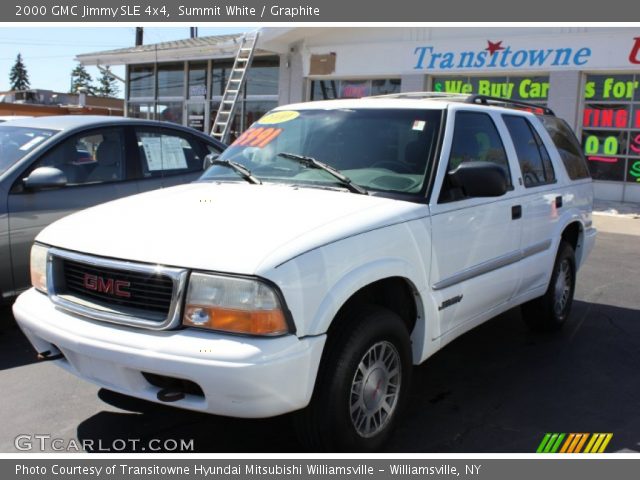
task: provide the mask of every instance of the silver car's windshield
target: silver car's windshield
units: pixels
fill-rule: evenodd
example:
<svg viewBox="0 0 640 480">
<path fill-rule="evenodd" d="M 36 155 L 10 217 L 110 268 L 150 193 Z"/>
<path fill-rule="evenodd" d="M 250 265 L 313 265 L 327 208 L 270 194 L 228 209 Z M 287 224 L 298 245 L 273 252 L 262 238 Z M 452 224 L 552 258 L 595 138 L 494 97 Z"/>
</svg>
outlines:
<svg viewBox="0 0 640 480">
<path fill-rule="evenodd" d="M 7 169 L 33 150 L 39 145 L 57 132 L 53 130 L 40 129 L 25 127 L 10 126 L 7 123 L 0 126 L 0 174 L 4 173 Z"/>
<path fill-rule="evenodd" d="M 369 191 L 417 194 L 421 190 L 434 155 L 442 114 L 442 110 L 364 108 L 360 109 L 334 109 L 277 110 L 269 113 L 256 122 L 223 153 L 220 158 L 240 164 L 262 182 L 292 183 L 297 185 L 344 186 L 336 177 L 319 168 L 310 168 L 310 162 L 293 161 L 291 157 L 310 157 L 337 171 L 355 185 Z M 238 180 L 238 173 L 215 165 L 203 174 L 202 180 Z"/>
</svg>

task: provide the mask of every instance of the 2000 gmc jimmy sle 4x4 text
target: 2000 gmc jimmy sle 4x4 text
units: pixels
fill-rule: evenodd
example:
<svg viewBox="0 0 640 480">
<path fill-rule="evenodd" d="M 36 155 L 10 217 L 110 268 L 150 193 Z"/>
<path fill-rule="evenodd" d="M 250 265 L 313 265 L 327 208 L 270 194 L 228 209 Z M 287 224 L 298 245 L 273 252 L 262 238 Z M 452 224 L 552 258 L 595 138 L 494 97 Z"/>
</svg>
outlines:
<svg viewBox="0 0 640 480">
<path fill-rule="evenodd" d="M 535 328 L 560 328 L 570 313 L 577 271 L 594 245 L 595 233 L 591 220 L 592 184 L 580 147 L 569 127 L 545 108 L 537 114 L 493 98 L 421 93 L 359 99 L 315 102 L 276 108 L 250 127 L 219 157 L 208 157 L 209 167 L 198 182 L 110 202 L 67 217 L 46 228 L 37 238 L 30 257 L 33 288 L 19 297 L 14 307 L 15 318 L 37 351 L 72 373 L 113 391 L 183 408 L 236 417 L 267 417 L 293 411 L 301 439 L 313 450 L 374 450 L 388 438 L 408 397 L 412 369 L 462 333 L 512 307 L 521 305 L 525 319 Z"/>
</svg>

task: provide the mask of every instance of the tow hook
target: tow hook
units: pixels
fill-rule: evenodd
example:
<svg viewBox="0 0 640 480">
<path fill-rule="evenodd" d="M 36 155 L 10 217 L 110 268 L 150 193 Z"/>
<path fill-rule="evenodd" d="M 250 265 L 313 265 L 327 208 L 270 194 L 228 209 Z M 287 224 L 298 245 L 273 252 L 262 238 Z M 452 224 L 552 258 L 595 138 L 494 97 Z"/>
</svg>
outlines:
<svg viewBox="0 0 640 480">
<path fill-rule="evenodd" d="M 163 389 L 157 392 L 157 400 L 164 402 L 174 402 L 185 398 L 185 393 L 181 391 L 170 389 Z"/>
</svg>

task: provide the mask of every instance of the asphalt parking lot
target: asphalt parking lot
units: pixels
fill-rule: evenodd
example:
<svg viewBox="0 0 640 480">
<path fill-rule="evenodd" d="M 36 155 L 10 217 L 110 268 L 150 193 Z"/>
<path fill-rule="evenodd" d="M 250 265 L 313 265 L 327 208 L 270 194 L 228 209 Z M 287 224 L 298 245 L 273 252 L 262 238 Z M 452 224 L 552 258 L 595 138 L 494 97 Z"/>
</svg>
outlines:
<svg viewBox="0 0 640 480">
<path fill-rule="evenodd" d="M 640 219 L 612 220 L 602 217 L 595 223 L 601 230 L 594 252 L 580 274 L 571 319 L 562 332 L 555 334 L 538 334 L 528 331 L 515 308 L 458 339 L 415 370 L 409 409 L 387 448 L 388 452 L 534 452 L 545 432 L 610 432 L 614 435 L 607 452 L 640 450 Z M 119 439 L 139 439 L 142 446 L 152 439 L 192 439 L 196 452 L 300 452 L 288 415 L 266 420 L 238 420 L 193 413 L 123 397 L 78 380 L 50 363 L 36 363 L 34 352 L 13 322 L 8 308 L 0 312 L 0 425 L 0 452 L 14 452 L 16 436 L 42 434 L 66 440 L 93 440 L 94 451 L 107 450 Z"/>
</svg>

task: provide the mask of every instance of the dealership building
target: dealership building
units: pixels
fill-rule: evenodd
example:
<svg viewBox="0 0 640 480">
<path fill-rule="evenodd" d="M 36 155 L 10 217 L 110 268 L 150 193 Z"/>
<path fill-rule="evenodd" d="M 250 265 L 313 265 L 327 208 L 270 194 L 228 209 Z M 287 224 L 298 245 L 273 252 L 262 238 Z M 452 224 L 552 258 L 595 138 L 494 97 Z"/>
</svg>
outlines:
<svg viewBox="0 0 640 480">
<path fill-rule="evenodd" d="M 580 137 L 594 181 L 596 198 L 640 203 L 640 28 L 554 27 L 308 27 L 284 28 L 266 27 L 261 30 L 232 128 L 236 136 L 267 111 L 279 104 L 429 90 L 443 92 L 476 93 L 531 102 L 549 107 L 572 126 Z M 86 65 L 126 65 L 126 88 L 125 109 L 128 116 L 167 120 L 209 131 L 218 109 L 241 39 L 239 34 L 194 38 L 80 55 L 76 58 Z"/>
</svg>

